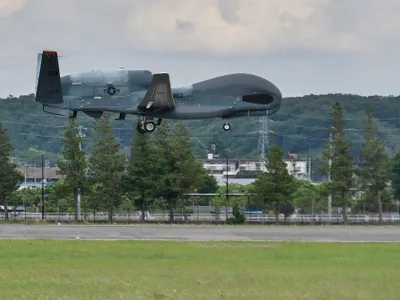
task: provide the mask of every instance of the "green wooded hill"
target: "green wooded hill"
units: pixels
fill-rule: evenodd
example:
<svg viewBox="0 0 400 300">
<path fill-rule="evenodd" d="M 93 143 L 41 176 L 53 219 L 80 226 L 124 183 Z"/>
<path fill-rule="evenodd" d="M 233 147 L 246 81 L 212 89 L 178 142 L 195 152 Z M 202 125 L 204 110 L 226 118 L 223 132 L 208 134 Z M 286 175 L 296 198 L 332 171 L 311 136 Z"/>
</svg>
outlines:
<svg viewBox="0 0 400 300">
<path fill-rule="evenodd" d="M 331 124 L 330 113 L 335 102 L 340 102 L 344 107 L 348 131 L 348 136 L 353 142 L 353 152 L 356 158 L 362 142 L 362 132 L 365 104 L 371 104 L 379 130 L 379 134 L 393 154 L 400 149 L 400 135 L 397 129 L 400 125 L 400 97 L 386 97 L 376 96 L 364 97 L 356 95 L 332 94 L 325 95 L 309 95 L 302 97 L 285 98 L 281 110 L 275 115 L 270 117 L 269 129 L 274 132 L 275 139 L 285 153 L 289 152 L 317 157 L 328 138 L 328 128 Z M 10 96 L 6 99 L 0 99 L 0 120 L 5 128 L 9 129 L 10 139 L 15 149 L 14 153 L 23 162 L 32 163 L 33 159 L 40 162 L 40 156 L 43 151 L 53 164 L 60 156 L 60 141 L 64 126 L 68 122 L 68 118 L 50 115 L 43 112 L 41 105 L 33 101 L 33 94 L 17 97 Z M 215 143 L 217 155 L 233 157 L 256 157 L 260 127 L 259 117 L 230 119 L 232 129 L 228 132 L 224 132 L 222 128 L 224 121 L 220 119 L 208 120 L 182 121 L 190 130 L 193 144 L 193 149 L 197 157 L 205 159 L 207 149 L 211 149 L 210 145 Z M 129 146 L 132 138 L 136 133 L 134 116 L 129 116 L 126 121 L 113 121 L 113 130 L 123 146 Z M 93 120 L 82 113 L 78 113 L 78 123 L 86 128 L 85 135 L 84 149 L 89 149 L 91 145 L 91 136 L 93 132 Z"/>
</svg>

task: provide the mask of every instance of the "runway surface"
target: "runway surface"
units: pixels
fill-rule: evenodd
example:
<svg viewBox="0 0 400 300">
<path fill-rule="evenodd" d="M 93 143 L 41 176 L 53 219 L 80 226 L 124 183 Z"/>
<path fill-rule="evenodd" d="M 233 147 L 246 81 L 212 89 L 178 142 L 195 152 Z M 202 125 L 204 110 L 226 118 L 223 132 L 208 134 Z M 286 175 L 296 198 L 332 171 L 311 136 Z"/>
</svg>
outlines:
<svg viewBox="0 0 400 300">
<path fill-rule="evenodd" d="M 357 242 L 400 242 L 400 227 L 286 227 L 264 226 L 167 226 L 138 225 L 128 226 L 107 225 L 101 226 L 90 225 L 86 226 L 74 225 L 0 225 L 0 239 L 52 239 L 69 240 L 78 238 L 82 240 L 173 240 L 200 241 L 282 241 Z"/>
</svg>

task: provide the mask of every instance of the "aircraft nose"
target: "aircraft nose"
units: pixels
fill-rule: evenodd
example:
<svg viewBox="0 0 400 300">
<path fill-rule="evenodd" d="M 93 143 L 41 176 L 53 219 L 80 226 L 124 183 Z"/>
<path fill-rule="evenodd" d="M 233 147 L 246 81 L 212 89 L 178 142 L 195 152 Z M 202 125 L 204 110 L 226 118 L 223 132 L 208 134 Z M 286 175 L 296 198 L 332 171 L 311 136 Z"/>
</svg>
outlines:
<svg viewBox="0 0 400 300">
<path fill-rule="evenodd" d="M 261 79 L 260 77 L 260 81 L 258 83 L 257 92 L 243 96 L 243 101 L 256 104 L 267 105 L 273 104 L 275 106 L 281 105 L 280 104 L 282 100 L 282 94 L 280 90 L 272 83 L 265 79 Z"/>
<path fill-rule="evenodd" d="M 282 100 L 282 94 L 278 87 L 273 84 L 270 81 L 269 84 L 270 85 L 268 90 L 270 94 L 277 98 L 277 99 Z"/>
<path fill-rule="evenodd" d="M 261 88 L 262 91 L 267 95 L 268 95 L 274 99 L 280 101 L 282 100 L 282 94 L 278 87 L 271 82 L 265 79 L 264 78 L 264 83 Z"/>
</svg>

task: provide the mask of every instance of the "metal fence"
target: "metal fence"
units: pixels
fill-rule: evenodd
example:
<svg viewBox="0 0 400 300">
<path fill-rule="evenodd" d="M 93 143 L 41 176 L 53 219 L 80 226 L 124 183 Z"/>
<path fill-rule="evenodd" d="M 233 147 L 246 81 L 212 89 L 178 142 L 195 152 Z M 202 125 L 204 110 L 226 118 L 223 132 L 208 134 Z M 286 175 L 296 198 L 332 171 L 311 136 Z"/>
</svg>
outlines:
<svg viewBox="0 0 400 300">
<path fill-rule="evenodd" d="M 310 214 L 294 213 L 286 217 L 282 214 L 279 215 L 279 223 L 290 225 L 312 225 L 335 224 L 344 224 L 344 219 L 341 213 L 335 212 L 330 217 L 326 214 Z M 199 208 L 192 213 L 185 213 L 175 212 L 173 223 L 204 224 L 213 224 L 226 223 L 227 218 L 233 218 L 232 211 L 228 208 L 228 214 L 224 211 L 218 214 L 210 212 L 204 212 Z M 138 211 L 134 212 L 123 212 L 113 213 L 112 222 L 117 223 L 137 223 L 141 222 L 150 223 L 165 223 L 170 222 L 170 217 L 168 212 L 156 212 L 146 211 L 144 221 L 141 220 L 141 212 Z M 254 211 L 248 211 L 245 214 L 245 223 L 252 224 L 272 224 L 276 223 L 276 216 L 273 214 L 267 214 Z M 348 214 L 348 224 L 357 225 L 370 224 L 372 225 L 379 224 L 379 215 L 376 213 L 366 213 L 364 214 Z M 23 222 L 27 221 L 34 222 L 38 222 L 42 221 L 42 214 L 39 212 L 10 212 L 8 220 L 12 222 Z M 75 213 L 44 213 L 44 220 L 48 222 L 60 223 L 75 222 Z M 104 223 L 108 222 L 108 212 L 94 213 L 82 213 L 79 217 L 79 222 L 96 223 Z M 400 213 L 383 213 L 383 224 L 400 224 Z M 5 217 L 4 213 L 0 215 L 0 220 L 4 221 Z"/>
</svg>

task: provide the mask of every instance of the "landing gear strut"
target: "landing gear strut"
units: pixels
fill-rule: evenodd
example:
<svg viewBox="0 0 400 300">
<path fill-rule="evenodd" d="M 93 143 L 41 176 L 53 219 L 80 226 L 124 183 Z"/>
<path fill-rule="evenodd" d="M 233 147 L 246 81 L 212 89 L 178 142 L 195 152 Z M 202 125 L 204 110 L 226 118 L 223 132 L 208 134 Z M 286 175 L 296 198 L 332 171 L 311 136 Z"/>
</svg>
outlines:
<svg viewBox="0 0 400 300">
<path fill-rule="evenodd" d="M 225 123 L 223 126 L 223 128 L 225 131 L 229 131 L 231 127 L 229 123 Z"/>
<path fill-rule="evenodd" d="M 140 123 L 137 125 L 137 131 L 140 133 L 145 133 L 146 131 L 146 130 L 143 125 L 144 124 Z"/>
<path fill-rule="evenodd" d="M 137 131 L 140 133 L 153 132 L 157 126 L 161 124 L 162 119 L 158 119 L 158 122 L 156 123 L 154 122 L 154 118 L 145 116 L 139 118 L 139 122 L 137 126 Z"/>
<path fill-rule="evenodd" d="M 72 111 L 74 112 L 70 112 L 69 117 L 71 119 L 76 119 L 77 117 L 77 111 Z"/>
</svg>

